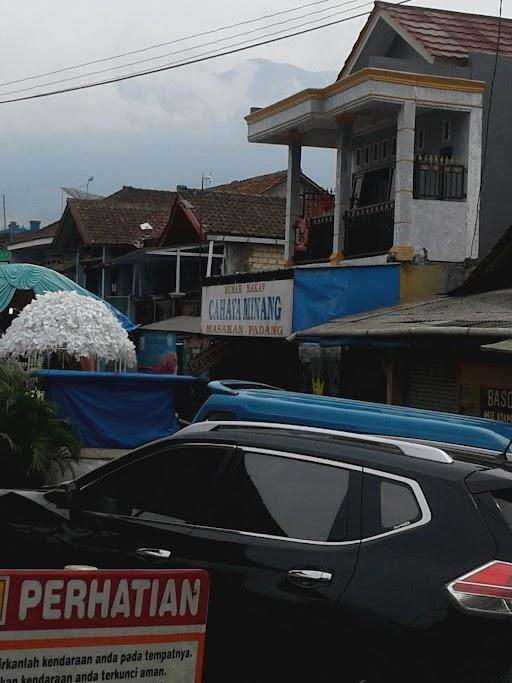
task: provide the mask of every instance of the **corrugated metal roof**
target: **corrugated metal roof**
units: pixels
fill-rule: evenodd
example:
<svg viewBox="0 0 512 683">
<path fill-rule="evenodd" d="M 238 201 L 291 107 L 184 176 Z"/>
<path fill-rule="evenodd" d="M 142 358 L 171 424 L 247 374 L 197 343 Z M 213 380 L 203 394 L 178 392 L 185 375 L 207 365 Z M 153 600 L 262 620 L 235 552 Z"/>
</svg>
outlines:
<svg viewBox="0 0 512 683">
<path fill-rule="evenodd" d="M 464 296 L 445 296 L 419 303 L 405 304 L 366 312 L 329 321 L 323 324 L 297 333 L 297 337 L 335 338 L 409 336 L 430 334 L 435 335 L 453 335 L 512 336 L 512 288 Z"/>
</svg>

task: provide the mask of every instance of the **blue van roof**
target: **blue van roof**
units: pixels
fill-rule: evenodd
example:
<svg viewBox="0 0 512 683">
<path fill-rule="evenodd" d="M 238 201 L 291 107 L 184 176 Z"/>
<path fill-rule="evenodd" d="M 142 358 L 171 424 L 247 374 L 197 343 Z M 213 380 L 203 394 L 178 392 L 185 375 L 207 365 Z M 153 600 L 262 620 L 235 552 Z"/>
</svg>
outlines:
<svg viewBox="0 0 512 683">
<path fill-rule="evenodd" d="M 193 421 L 203 421 L 211 412 L 230 413 L 234 415 L 234 419 L 299 424 L 371 434 L 426 440 L 462 445 L 504 452 L 508 449 L 512 439 L 512 425 L 502 422 L 483 418 L 405 407 L 284 391 L 264 385 L 227 380 L 208 383 L 211 394 L 199 410 Z"/>
</svg>

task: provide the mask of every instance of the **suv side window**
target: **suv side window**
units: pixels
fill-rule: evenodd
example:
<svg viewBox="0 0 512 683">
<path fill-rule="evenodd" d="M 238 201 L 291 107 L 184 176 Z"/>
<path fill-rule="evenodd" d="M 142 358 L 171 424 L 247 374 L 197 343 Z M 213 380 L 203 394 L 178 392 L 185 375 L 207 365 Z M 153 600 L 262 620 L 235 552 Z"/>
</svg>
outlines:
<svg viewBox="0 0 512 683">
<path fill-rule="evenodd" d="M 406 483 L 392 479 L 369 474 L 365 474 L 364 480 L 363 511 L 363 537 L 370 537 L 380 535 L 406 527 L 420 520 L 422 516 L 421 509 L 415 494 L 411 487 Z"/>
<path fill-rule="evenodd" d="M 79 508 L 83 510 L 155 520 L 155 516 L 168 518 L 185 523 L 196 523 L 199 507 L 211 492 L 222 468 L 233 449 L 204 445 L 167 448 L 167 450 L 151 454 L 112 471 L 101 479 L 90 484 L 80 491 Z"/>
<path fill-rule="evenodd" d="M 292 456 L 246 451 L 240 454 L 237 466 L 232 473 L 212 514 L 209 525 L 221 528 L 265 535 L 313 541 L 330 542 L 346 540 L 348 495 L 351 471 L 340 467 Z"/>
</svg>

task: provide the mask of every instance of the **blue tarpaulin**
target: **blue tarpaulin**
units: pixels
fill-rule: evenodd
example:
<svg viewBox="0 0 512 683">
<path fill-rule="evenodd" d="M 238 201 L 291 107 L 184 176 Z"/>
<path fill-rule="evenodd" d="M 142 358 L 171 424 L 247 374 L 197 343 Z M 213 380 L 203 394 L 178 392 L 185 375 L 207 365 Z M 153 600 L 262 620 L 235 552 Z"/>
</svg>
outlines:
<svg viewBox="0 0 512 683">
<path fill-rule="evenodd" d="M 39 370 L 34 373 L 42 382 L 47 398 L 57 404 L 61 415 L 70 418 L 79 435 L 83 447 L 109 449 L 133 448 L 151 441 L 171 435 L 177 430 L 174 390 L 179 383 L 196 382 L 195 378 L 186 376 L 154 375 L 139 373 L 120 373 L 82 372 L 51 370 Z"/>
<path fill-rule="evenodd" d="M 301 331 L 340 317 L 381 307 L 394 305 L 399 302 L 399 286 L 400 268 L 399 264 L 386 264 L 374 266 L 312 267 L 294 269 L 294 292 L 293 331 Z"/>
</svg>

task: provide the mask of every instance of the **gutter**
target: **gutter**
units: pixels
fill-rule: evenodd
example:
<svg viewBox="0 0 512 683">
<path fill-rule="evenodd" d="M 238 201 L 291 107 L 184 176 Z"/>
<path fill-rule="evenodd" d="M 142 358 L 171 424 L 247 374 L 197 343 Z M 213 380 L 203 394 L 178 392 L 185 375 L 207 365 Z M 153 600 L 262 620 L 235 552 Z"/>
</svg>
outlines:
<svg viewBox="0 0 512 683">
<path fill-rule="evenodd" d="M 410 327 L 397 329 L 396 327 L 368 329 L 366 330 L 351 330 L 348 328 L 334 332 L 321 332 L 314 328 L 303 332 L 295 332 L 287 338 L 287 341 L 301 341 L 302 337 L 310 339 L 315 338 L 325 339 L 328 338 L 346 338 L 406 336 L 435 336 L 466 337 L 470 336 L 499 337 L 512 338 L 512 327 L 498 327 L 494 328 L 478 327 L 461 327 L 453 326 L 449 327 L 427 326 L 423 327 Z"/>
</svg>

